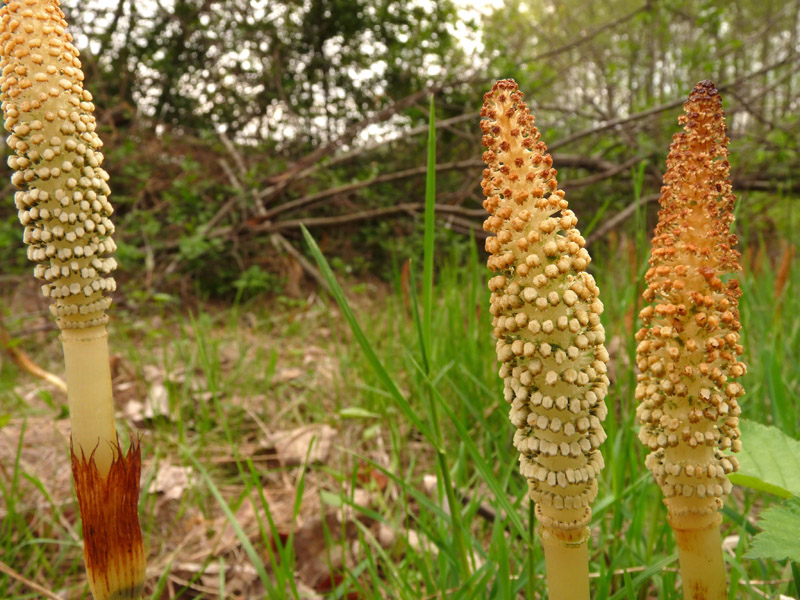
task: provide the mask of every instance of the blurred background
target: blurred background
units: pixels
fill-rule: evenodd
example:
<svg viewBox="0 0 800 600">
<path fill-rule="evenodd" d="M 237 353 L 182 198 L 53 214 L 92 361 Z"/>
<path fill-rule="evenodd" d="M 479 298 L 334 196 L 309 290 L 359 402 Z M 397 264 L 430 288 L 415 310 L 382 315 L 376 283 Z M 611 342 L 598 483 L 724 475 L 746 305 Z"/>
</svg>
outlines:
<svg viewBox="0 0 800 600">
<path fill-rule="evenodd" d="M 473 598 L 504 600 L 543 593 L 544 564 L 538 546 L 527 543 L 534 526 L 502 393 L 488 311 L 479 109 L 496 79 L 514 77 L 525 94 L 594 260 L 590 268 L 602 291 L 611 385 L 599 497 L 593 509 L 591 567 L 597 600 L 682 598 L 673 543 L 659 490 L 643 467 L 645 448 L 637 439 L 635 333 L 666 155 L 687 95 L 698 81 L 711 78 L 720 90 L 727 118 L 742 264 L 745 418 L 800 437 L 800 262 L 793 257 L 800 220 L 800 0 L 63 0 L 95 103 L 115 212 L 119 288 L 110 315 L 112 371 L 119 432 L 142 437 L 141 516 L 148 555 L 147 598 L 350 598 Z M 0 570 L 0 598 L 88 599 L 70 469 L 61 343 L 22 242 L 8 169 L 2 160 L 0 202 Z M 800 564 L 747 556 L 773 496 L 738 485 L 725 506 L 723 534 L 733 598 L 795 598 L 800 587 Z M 431 96 L 436 110 L 436 213 L 434 287 L 422 283 L 427 137 Z M 301 223 L 313 234 L 345 291 L 335 301 L 321 290 L 328 282 L 300 233 Z M 433 306 L 415 323 L 418 287 Z M 354 333 L 344 317 L 355 313 L 366 334 Z M 779 447 L 773 466 L 794 465 Z M 773 428 L 763 439 L 783 443 Z"/>
<path fill-rule="evenodd" d="M 117 213 L 120 277 L 134 276 L 144 284 L 137 293 L 148 295 L 179 287 L 183 293 L 228 299 L 265 292 L 295 294 L 315 276 L 305 259 L 297 224 L 306 223 L 331 259 L 352 273 L 388 279 L 391 266 L 420 255 L 428 97 L 435 95 L 437 127 L 437 209 L 439 242 L 465 252 L 472 234 L 483 248 L 479 107 L 495 78 L 516 78 L 559 169 L 559 179 L 593 247 L 628 234 L 639 203 L 653 227 L 665 158 L 683 101 L 697 80 L 713 79 L 723 97 L 731 141 L 732 176 L 744 238 L 767 240 L 765 251 L 774 255 L 800 225 L 794 206 L 800 192 L 800 60 L 800 2 L 787 0 L 615 0 L 611 1 L 493 0 L 88 0 L 64 5 L 96 104 Z M 5 274 L 29 272 L 12 202 L 0 206 L 0 260 Z"/>
</svg>

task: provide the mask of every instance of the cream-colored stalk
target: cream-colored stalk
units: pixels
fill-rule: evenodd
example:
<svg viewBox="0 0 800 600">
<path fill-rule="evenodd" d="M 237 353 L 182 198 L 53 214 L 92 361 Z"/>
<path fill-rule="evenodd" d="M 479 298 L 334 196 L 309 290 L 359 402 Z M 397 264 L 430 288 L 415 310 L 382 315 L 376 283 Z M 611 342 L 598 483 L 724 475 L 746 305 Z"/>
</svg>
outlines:
<svg viewBox="0 0 800 600">
<path fill-rule="evenodd" d="M 725 572 L 720 541 L 720 507 L 732 487 L 726 475 L 738 468 L 737 460 L 723 452 L 740 450 L 737 398 L 745 392 L 736 379 L 746 372 L 740 359 L 738 299 L 741 293 L 735 278 L 723 283 L 721 278 L 739 269 L 736 236 L 730 232 L 734 217 L 725 126 L 720 96 L 711 81 L 698 82 L 684 106 L 685 114 L 679 120 L 684 130 L 674 136 L 667 162 L 658 223 L 655 232 L 644 298 L 649 304 L 639 313 L 644 325 L 637 334 L 638 383 L 635 396 L 640 402 L 637 412 L 642 428 L 638 437 L 652 450 L 645 461 L 663 491 L 670 524 L 676 534 L 685 599 L 727 599 Z"/>
<path fill-rule="evenodd" d="M 54 300 L 51 309 L 61 330 L 65 348 L 73 443 L 88 456 L 94 451 L 99 470 L 107 474 L 116 442 L 107 355 L 104 311 L 111 303 L 105 293 L 114 289 L 114 279 L 106 276 L 115 266 L 115 259 L 102 256 L 114 250 L 107 175 L 102 168 L 101 142 L 95 131 L 91 94 L 83 88 L 80 64 L 57 2 L 10 1 L 3 9 L 1 28 L 3 81 L 2 96 L 6 130 L 12 133 L 7 140 L 14 153 L 8 163 L 15 171 L 11 181 L 20 190 L 14 195 L 30 259 L 38 263 L 34 274 L 45 282 L 41 291 Z"/>
<path fill-rule="evenodd" d="M 111 303 L 108 293 L 116 288 L 110 273 L 117 264 L 107 255 L 115 250 L 107 173 L 102 167 L 102 143 L 97 135 L 91 94 L 83 88 L 83 72 L 58 0 L 7 0 L 0 12 L 0 47 L 2 74 L 0 93 L 10 149 L 9 166 L 15 170 L 11 181 L 17 188 L 15 202 L 28 246 L 28 257 L 37 263 L 33 274 L 43 281 L 42 293 L 53 300 L 50 308 L 62 333 L 72 437 L 73 471 L 84 528 L 85 554 L 91 588 L 96 599 L 140 597 L 144 577 L 144 556 L 136 509 L 139 482 L 138 443 L 126 457 L 119 450 L 115 428 L 105 311 Z"/>
<path fill-rule="evenodd" d="M 597 493 L 597 476 L 604 464 L 598 448 L 606 437 L 601 424 L 607 413 L 604 401 L 607 391 L 605 336 L 600 318 L 603 308 L 595 280 L 586 270 L 591 260 L 576 225 L 577 221 L 556 181 L 556 172 L 515 81 L 497 81 L 491 92 L 485 95 L 481 122 L 486 168 L 483 175 L 484 206 L 490 214 L 483 227 L 497 235 L 487 238 L 488 268 L 498 273 L 489 282 L 496 347 L 512 424 L 518 428 L 513 441 L 520 454 L 520 471 L 528 480 L 545 552 L 550 599 L 585 599 L 589 597 L 587 528 L 591 515 L 590 505 Z"/>
</svg>

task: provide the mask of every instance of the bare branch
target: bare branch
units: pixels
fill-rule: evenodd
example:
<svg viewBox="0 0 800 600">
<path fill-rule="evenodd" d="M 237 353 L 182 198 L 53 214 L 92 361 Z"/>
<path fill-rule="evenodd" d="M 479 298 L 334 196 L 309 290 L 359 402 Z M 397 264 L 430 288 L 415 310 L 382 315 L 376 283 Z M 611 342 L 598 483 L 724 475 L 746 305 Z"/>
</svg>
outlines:
<svg viewBox="0 0 800 600">
<path fill-rule="evenodd" d="M 607 30 L 612 29 L 630 20 L 640 13 L 651 9 L 651 0 L 647 0 L 644 5 L 633 11 L 625 15 L 593 29 L 575 40 L 561 46 L 532 57 L 529 61 L 533 62 L 549 58 L 568 51 L 589 41 L 601 33 Z"/>
<path fill-rule="evenodd" d="M 299 262 L 302 268 L 324 288 L 330 292 L 330 288 L 324 277 L 317 268 L 312 265 L 302 253 L 298 250 L 280 233 L 276 231 L 271 234 L 271 238 L 274 244 L 283 249 Z"/>
<path fill-rule="evenodd" d="M 325 157 L 333 153 L 339 148 L 346 145 L 356 137 L 358 133 L 370 125 L 381 122 L 413 105 L 422 99 L 445 88 L 469 81 L 456 81 L 445 84 L 439 84 L 423 89 L 400 100 L 369 117 L 352 125 L 341 136 L 329 143 L 316 149 L 297 161 L 288 169 L 275 179 L 275 184 L 260 193 L 259 198 L 267 198 L 267 204 L 278 195 L 304 171 Z"/>
<path fill-rule="evenodd" d="M 588 186 L 603 180 L 616 176 L 616 175 L 629 169 L 633 166 L 642 161 L 646 157 L 640 156 L 635 156 L 630 158 L 620 165 L 616 165 L 611 162 L 607 169 L 593 175 L 571 181 L 566 178 L 561 187 L 566 190 Z"/>
<path fill-rule="evenodd" d="M 551 151 L 583 138 L 627 123 L 644 119 L 651 116 L 683 105 L 685 99 L 682 97 L 674 100 L 632 115 L 611 120 L 597 126 L 576 132 L 548 146 Z M 795 52 L 790 54 L 778 61 L 723 85 L 717 86 L 718 91 L 723 91 L 730 88 L 739 87 L 742 83 L 788 64 L 797 59 L 800 54 Z"/>
<path fill-rule="evenodd" d="M 602 237 L 629 218 L 636 210 L 639 206 L 656 201 L 660 198 L 660 194 L 652 194 L 640 198 L 632 203 L 612 217 L 606 220 L 593 232 L 587 238 L 587 243 L 591 243 L 596 240 Z"/>
<path fill-rule="evenodd" d="M 419 211 L 424 210 L 424 202 L 412 202 L 340 215 L 324 217 L 316 217 L 296 219 L 266 223 L 248 229 L 250 233 L 270 232 L 274 231 L 298 228 L 301 224 L 307 227 L 316 227 L 338 225 L 404 213 L 415 215 Z M 436 213 L 455 214 L 470 218 L 482 217 L 486 215 L 484 209 L 466 209 L 462 207 L 449 205 L 435 205 Z"/>
<path fill-rule="evenodd" d="M 283 203 L 250 220 L 250 224 L 259 224 L 270 220 L 281 214 L 309 206 L 320 200 L 348 193 L 370 186 L 412 177 L 425 175 L 427 166 L 420 166 L 377 176 L 371 179 L 332 188 Z M 595 179 L 587 179 L 585 183 L 581 180 L 565 183 L 565 189 L 574 188 L 593 183 L 614 175 L 630 166 L 630 160 L 621 166 L 599 158 L 585 156 L 564 154 L 553 157 L 555 163 L 562 167 L 582 168 L 592 170 L 603 170 Z M 436 173 L 441 172 L 482 168 L 484 164 L 482 160 L 478 158 L 436 165 Z M 633 159 L 633 163 L 637 162 L 642 159 L 638 157 Z"/>
</svg>

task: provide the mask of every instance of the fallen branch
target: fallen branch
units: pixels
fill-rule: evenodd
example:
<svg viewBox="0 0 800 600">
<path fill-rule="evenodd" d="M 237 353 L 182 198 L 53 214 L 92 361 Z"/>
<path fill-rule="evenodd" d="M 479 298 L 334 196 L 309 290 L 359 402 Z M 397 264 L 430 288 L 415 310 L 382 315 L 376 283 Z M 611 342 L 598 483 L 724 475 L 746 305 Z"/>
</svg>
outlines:
<svg viewBox="0 0 800 600">
<path fill-rule="evenodd" d="M 429 132 L 429 126 L 427 123 L 408 130 L 400 131 L 396 134 L 367 145 L 359 147 L 342 154 L 333 157 L 325 163 L 318 163 L 298 174 L 297 179 L 306 177 L 322 169 L 328 168 L 347 161 L 372 151 L 382 146 L 390 144 L 414 136 Z M 479 118 L 479 111 L 474 111 L 446 119 L 437 120 L 434 125 L 436 129 L 445 128 L 462 122 L 476 120 Z"/>
<path fill-rule="evenodd" d="M 437 93 L 443 89 L 464 83 L 469 83 L 469 79 L 430 86 L 400 100 L 369 117 L 350 126 L 341 136 L 329 143 L 316 149 L 297 161 L 289 168 L 281 174 L 273 178 L 274 184 L 260 193 L 257 198 L 268 204 L 288 187 L 299 175 L 324 158 L 334 153 L 337 149 L 350 143 L 359 133 L 370 125 L 384 121 L 432 94 Z"/>
<path fill-rule="evenodd" d="M 379 175 L 370 179 L 340 186 L 311 194 L 286 202 L 275 207 L 263 214 L 250 219 L 248 225 L 257 225 L 273 219 L 280 214 L 311 205 L 320 200 L 350 192 L 374 185 L 412 177 L 426 175 L 427 166 L 419 166 L 391 173 Z M 563 187 L 567 189 L 590 185 L 596 182 L 615 175 L 639 161 L 642 157 L 636 157 L 621 165 L 616 164 L 600 158 L 588 156 L 566 154 L 553 156 L 554 161 L 563 167 L 581 168 L 589 170 L 598 170 L 602 172 L 592 177 L 566 182 Z M 436 173 L 441 172 L 482 168 L 484 164 L 480 158 L 466 160 L 440 164 L 436 165 Z"/>
<path fill-rule="evenodd" d="M 734 191 L 739 190 L 780 192 L 785 193 L 795 193 L 800 192 L 800 181 L 796 181 L 792 182 L 787 179 L 786 175 L 778 174 L 771 176 L 762 172 L 759 177 L 767 176 L 767 179 L 752 179 L 745 176 L 738 178 L 734 177 L 732 183 Z"/>
<path fill-rule="evenodd" d="M 0 572 L 4 573 L 8 576 L 18 581 L 27 587 L 42 595 L 50 600 L 62 600 L 61 596 L 59 596 L 51 592 L 47 589 L 33 581 L 28 579 L 1 561 L 0 562 Z"/>
<path fill-rule="evenodd" d="M 415 216 L 418 211 L 424 210 L 425 206 L 423 202 L 413 202 L 340 215 L 324 217 L 312 217 L 265 223 L 261 225 L 249 228 L 249 233 L 269 233 L 282 230 L 296 229 L 304 224 L 307 228 L 316 227 L 338 225 L 393 215 L 401 213 L 409 213 Z M 435 209 L 437 213 L 461 214 L 470 217 L 484 216 L 486 211 L 476 209 L 472 210 L 450 205 L 436 205 Z"/>
<path fill-rule="evenodd" d="M 635 156 L 630 158 L 620 165 L 613 165 L 607 170 L 594 175 L 572 181 L 564 179 L 561 187 L 566 190 L 588 186 L 598 182 L 609 178 L 629 169 L 646 158 L 642 156 Z"/>
<path fill-rule="evenodd" d="M 624 209 L 608 219 L 604 220 L 603 224 L 599 227 L 587 237 L 587 243 L 590 243 L 602 237 L 629 218 L 636 210 L 639 206 L 656 201 L 660 198 L 660 193 L 641 197 L 629 205 Z"/>
<path fill-rule="evenodd" d="M 319 200 L 353 191 L 374 185 L 425 174 L 426 166 L 422 166 L 377 176 L 371 179 L 332 188 L 283 203 L 269 210 L 263 215 L 250 219 L 249 224 L 256 225 L 270 220 L 283 213 L 313 204 Z M 482 165 L 478 158 L 468 160 L 437 165 L 436 172 L 442 172 L 450 170 L 472 168 Z"/>
<path fill-rule="evenodd" d="M 63 379 L 39 366 L 32 360 L 28 354 L 19 348 L 12 344 L 11 340 L 3 324 L 2 317 L 0 315 L 0 346 L 8 355 L 11 359 L 21 370 L 26 372 L 49 383 L 66 395 L 67 389 L 66 384 Z"/>
</svg>

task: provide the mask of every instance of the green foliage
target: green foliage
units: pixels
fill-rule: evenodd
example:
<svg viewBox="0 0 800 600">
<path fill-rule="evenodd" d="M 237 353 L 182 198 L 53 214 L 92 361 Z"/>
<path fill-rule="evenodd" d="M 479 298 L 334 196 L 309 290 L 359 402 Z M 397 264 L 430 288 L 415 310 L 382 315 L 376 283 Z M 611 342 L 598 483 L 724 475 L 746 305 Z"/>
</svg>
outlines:
<svg viewBox="0 0 800 600">
<path fill-rule="evenodd" d="M 424 220 L 420 214 L 420 218 L 404 223 L 399 223 L 389 220 L 380 220 L 360 228 L 357 237 L 360 247 L 372 249 L 368 253 L 351 256 L 349 252 L 343 257 L 333 255 L 328 258 L 332 264 L 337 265 L 337 270 L 359 275 L 376 274 L 384 280 L 391 281 L 392 264 L 399 265 L 409 261 L 416 264 L 421 264 L 423 259 L 425 234 Z M 441 226 L 435 228 L 434 237 L 436 246 L 446 248 L 456 254 L 468 256 L 475 242 L 460 232 Z"/>
<path fill-rule="evenodd" d="M 515 0 L 478 11 L 456 9 L 452 1 L 347 0 L 210 2 L 189 0 L 161 3 L 84 1 L 79 9 L 65 4 L 96 104 L 109 174 L 123 269 L 160 287 L 168 277 L 190 279 L 203 296 L 235 298 L 239 274 L 254 265 L 278 275 L 285 273 L 285 260 L 267 240 L 269 223 L 293 222 L 279 232 L 294 244 L 301 242 L 297 222 L 323 217 L 340 217 L 414 202 L 421 207 L 425 191 L 421 170 L 428 110 L 418 97 L 394 113 L 392 105 L 435 85 L 440 121 L 458 120 L 438 128 L 437 163 L 452 166 L 437 173 L 437 201 L 454 212 L 437 213 L 436 244 L 469 250 L 469 231 L 480 233 L 479 134 L 474 113 L 492 78 L 515 77 L 525 92 L 548 146 L 572 162 L 556 161 L 560 180 L 583 223 L 616 215 L 630 205 L 636 181 L 626 164 L 642 164 L 644 177 L 638 195 L 649 200 L 642 218 L 652 226 L 663 163 L 682 99 L 696 80 L 711 77 L 719 84 L 740 82 L 722 91 L 730 129 L 734 183 L 749 246 L 763 236 L 771 252 L 775 232 L 788 239 L 800 226 L 797 205 L 800 123 L 794 105 L 800 77 L 787 58 L 799 39 L 797 5 L 741 1 L 689 0 L 557 3 L 549 0 Z M 352 271 L 391 279 L 391 260 L 423 259 L 423 217 L 421 209 L 312 229 L 332 261 L 339 257 Z M 13 236 L 13 203 L 0 204 L 0 257 L 13 273 L 25 263 Z M 267 220 L 261 217 L 290 201 L 409 170 L 416 173 L 333 194 Z M 598 125 L 626 117 L 632 120 L 589 134 Z M 633 228 L 630 218 L 614 229 L 628 235 Z"/>
<path fill-rule="evenodd" d="M 782 498 L 800 497 L 800 441 L 791 438 L 775 427 L 766 426 L 756 422 L 744 419 L 740 423 L 743 448 L 737 456 L 741 466 L 738 472 L 730 475 L 731 482 L 742 485 L 770 493 Z"/>
<path fill-rule="evenodd" d="M 206 263 L 205 258 L 209 258 L 213 251 L 218 251 L 222 248 L 219 240 L 209 240 L 200 234 L 181 237 L 179 240 L 179 255 L 191 266 L 199 267 L 199 262 Z"/>
<path fill-rule="evenodd" d="M 238 278 L 232 283 L 237 292 L 237 299 L 248 299 L 259 294 L 267 292 L 274 292 L 280 289 L 280 281 L 273 273 L 264 270 L 257 265 L 252 265 L 239 274 Z"/>
<path fill-rule="evenodd" d="M 449 0 L 410 4 L 396 0 L 315 0 L 308 2 L 245 0 L 207 2 L 200 0 L 178 0 L 168 6 L 121 2 L 115 7 L 90 1 L 68 14 L 71 23 L 91 39 L 100 41 L 87 54 L 91 65 L 102 73 L 92 84 L 100 88 L 97 95 L 117 97 L 117 104 L 134 106 L 159 122 L 198 133 L 222 128 L 258 139 L 265 135 L 284 141 L 288 135 L 275 127 L 274 120 L 281 117 L 298 132 L 293 142 L 302 147 L 337 135 L 344 124 L 359 120 L 363 114 L 380 107 L 390 98 L 402 97 L 427 85 L 427 71 L 431 64 L 446 65 L 458 61 L 459 48 L 453 44 L 450 26 L 457 13 Z"/>
<path fill-rule="evenodd" d="M 800 441 L 789 437 L 775 427 L 767 426 L 744 419 L 740 425 L 742 436 L 743 448 L 739 455 L 740 471 L 730 476 L 732 482 L 771 494 L 786 500 L 782 503 L 771 506 L 761 514 L 758 525 L 761 530 L 754 538 L 750 549 L 745 556 L 752 559 L 763 558 L 779 561 L 787 559 L 800 563 L 800 539 L 797 534 L 800 529 Z"/>
<path fill-rule="evenodd" d="M 417 102 L 342 143 L 338 135 L 406 96 L 436 83 L 439 122 L 473 113 L 492 78 L 515 76 L 530 100 L 546 142 L 568 158 L 602 159 L 613 166 L 640 159 L 614 177 L 567 191 L 587 235 L 636 199 L 658 195 L 664 158 L 680 106 L 557 146 L 574 133 L 682 98 L 699 78 L 730 82 L 781 59 L 796 43 L 797 6 L 789 3 L 701 0 L 583 2 L 576 5 L 539 0 L 508 1 L 474 25 L 484 45 L 467 57 L 454 39 L 463 22 L 450 1 L 419 2 L 344 0 L 138 3 L 86 1 L 69 15 L 81 44 L 88 85 L 95 96 L 113 193 L 120 266 L 136 282 L 155 280 L 152 290 L 119 289 L 138 309 L 113 323 L 139 387 L 154 359 L 163 370 L 171 416 L 143 424 L 153 465 L 180 457 L 201 476 L 176 509 L 179 514 L 211 514 L 220 509 L 268 594 L 293 596 L 296 550 L 276 527 L 262 488 L 271 477 L 287 480 L 287 472 L 241 456 L 243 441 L 263 434 L 252 415 L 272 429 L 326 421 L 346 431 L 346 461 L 294 471 L 291 479 L 329 477 L 321 494 L 324 506 L 348 508 L 399 534 L 387 549 L 359 522 L 357 538 L 340 546 L 325 528 L 327 552 L 357 559 L 335 574 L 331 597 L 421 598 L 443 595 L 499 600 L 542 594 L 543 561 L 532 542 L 535 526 L 513 455 L 487 312 L 486 269 L 468 222 L 436 214 L 437 227 L 420 212 L 313 230 L 335 271 L 378 276 L 395 284 L 393 295 L 370 279 L 342 290 L 310 236 L 306 238 L 351 329 L 345 328 L 335 308 L 260 296 L 280 287 L 281 258 L 266 232 L 254 227 L 258 197 L 310 153 L 335 140 L 336 151 L 275 195 L 261 196 L 266 211 L 310 194 L 421 166 L 426 152 L 425 127 L 359 154 L 358 149 L 429 121 L 425 103 Z M 791 262 L 786 290 L 776 297 L 776 234 L 790 240 L 797 230 L 798 74 L 789 63 L 723 91 L 730 126 L 740 240 L 744 241 L 742 317 L 746 361 L 741 480 L 753 486 L 726 504 L 726 527 L 747 521 L 773 494 L 797 494 L 797 475 L 770 461 L 764 450 L 796 452 L 798 443 L 752 422 L 772 423 L 791 436 L 800 434 L 800 320 L 800 261 Z M 592 563 L 598 600 L 653 597 L 680 599 L 673 544 L 659 492 L 643 471 L 643 450 L 635 435 L 633 340 L 655 204 L 650 202 L 593 245 L 593 273 L 602 289 L 606 327 L 616 370 L 608 402 L 606 461 L 594 510 Z M 67 509 L 52 499 L 33 515 L 23 510 L 23 481 L 48 489 L 22 466 L 19 451 L 0 479 L 0 551 L 25 576 L 70 596 L 82 563 Z M 786 593 L 784 566 L 748 557 L 797 558 L 790 541 L 777 536 L 797 523 L 796 499 L 767 508 L 751 547 L 744 531 L 731 563 L 737 599 Z M 409 176 L 338 194 L 277 218 L 300 220 L 428 200 L 423 177 Z M 469 211 L 480 235 L 480 165 L 437 172 L 436 202 Z M 476 116 L 437 129 L 437 161 L 440 165 L 479 157 Z M 61 401 L 32 409 L 24 378 L 8 360 L 0 363 L 2 407 L 25 416 L 61 416 Z M 232 311 L 188 318 L 183 301 L 164 294 L 180 276 L 192 282 L 200 297 L 259 298 Z M 5 273 L 29 272 L 13 202 L 0 208 L 0 257 Z M 347 460 L 374 468 L 390 480 L 393 494 L 361 507 L 351 496 L 360 471 Z M 160 500 L 145 492 L 142 502 L 153 553 L 171 560 L 181 548 L 165 547 Z M 209 558 L 175 596 L 196 596 L 192 584 L 219 581 L 218 595 L 226 598 L 225 555 L 216 578 L 208 578 Z M 238 525 L 237 509 L 249 494 L 261 494 L 256 535 Z M 321 356 L 333 358 L 335 377 L 325 388 L 304 383 Z M 602 169 L 577 160 L 571 168 L 557 165 L 562 185 L 601 173 Z M 17 580 L 0 577 L 0 597 L 34 598 Z M 287 383 L 275 374 L 293 359 L 304 375 Z M 407 258 L 413 274 L 424 270 L 420 288 L 400 275 Z M 153 598 L 166 594 L 170 565 L 152 588 Z M 423 491 L 422 476 L 436 472 L 437 491 Z M 40 359 L 45 364 L 60 352 L 55 337 Z M 222 131 L 231 138 L 243 164 L 218 138 Z M 302 242 L 298 227 L 280 230 L 292 243 Z M 234 186 L 222 162 L 239 178 L 243 191 Z M 414 311 L 420 291 L 425 312 Z M 230 201 L 233 209 L 214 219 Z M 258 398 L 243 410 L 242 399 Z"/>
<path fill-rule="evenodd" d="M 798 533 L 800 529 L 800 498 L 792 498 L 780 504 L 771 506 L 762 513 L 758 525 L 763 530 L 754 539 L 751 547 L 745 556 L 752 559 L 761 558 L 780 561 L 787 559 L 800 563 L 800 537 Z"/>
<path fill-rule="evenodd" d="M 31 263 L 27 260 L 26 255 L 25 247 L 22 242 L 22 236 L 18 218 L 16 212 L 8 214 L 0 220 L 0 261 L 3 265 L 3 270 L 9 273 L 17 271 L 21 272 L 27 270 L 32 270 Z"/>
<path fill-rule="evenodd" d="M 181 528 L 197 514 L 214 524 L 223 519 L 239 552 L 237 560 L 259 572 L 264 566 L 278 598 L 288 588 L 304 558 L 301 549 L 287 542 L 285 522 L 271 523 L 275 488 L 304 477 L 322 490 L 322 505 L 327 511 L 343 505 L 376 525 L 344 543 L 337 528 L 326 529 L 326 553 L 350 556 L 345 570 L 329 566 L 337 584 L 323 597 L 404 598 L 439 597 L 444 589 L 453 597 L 499 600 L 543 595 L 543 556 L 529 541 L 537 523 L 529 517 L 524 479 L 518 475 L 487 310 L 486 270 L 478 253 L 436 245 L 428 376 L 422 366 L 418 329 L 399 281 L 396 295 L 368 282 L 340 290 L 375 358 L 371 361 L 335 305 L 302 302 L 284 306 L 267 299 L 223 311 L 207 306 L 190 319 L 185 304 L 144 305 L 112 322 L 112 338 L 125 366 L 119 383 L 148 386 L 144 374 L 158 368 L 168 389 L 169 414 L 142 423 L 144 453 L 153 460 L 144 477 L 154 477 L 162 464 L 191 466 L 198 476 L 165 518 L 163 497 L 145 490 L 142 496 L 142 515 L 149 551 L 166 565 L 159 581 L 151 582 L 150 597 L 159 597 L 188 554 L 201 566 L 192 580 L 218 591 L 218 559 L 211 557 L 206 529 L 193 539 Z M 638 598 L 681 599 L 673 537 L 665 520 L 661 494 L 643 467 L 644 450 L 636 437 L 633 392 L 636 371 L 626 360 L 633 338 L 624 321 L 638 297 L 633 282 L 640 274 L 623 244 L 596 253 L 591 266 L 601 288 L 606 311 L 603 318 L 609 341 L 614 340 L 614 381 L 608 401 L 606 460 L 592 522 L 591 565 L 596 600 Z M 56 591 L 74 584 L 82 570 L 81 552 L 67 528 L 74 516 L 58 496 L 38 510 L 37 520 L 23 509 L 26 496 L 22 483 L 36 478 L 31 465 L 17 471 L 12 459 L 0 484 L 0 502 L 11 508 L 0 523 L 0 550 L 23 575 Z M 790 364 L 798 347 L 793 317 L 776 318 L 779 308 L 787 315 L 800 314 L 796 294 L 776 299 L 766 257 L 742 275 L 741 313 L 746 319 L 746 395 L 741 404 L 747 420 L 770 421 L 772 412 L 759 388 L 767 370 L 758 349 L 769 347 Z M 740 487 L 726 502 L 724 532 L 741 540 L 729 562 L 737 600 L 796 595 L 785 583 L 789 567 L 775 560 L 756 560 L 745 556 L 755 543 L 745 524 L 775 497 Z M 323 465 L 270 466 L 258 442 L 266 435 L 241 403 L 272 432 L 323 422 L 338 429 L 334 459 Z M 436 402 L 441 439 L 464 527 L 464 546 L 470 562 L 469 574 L 461 568 L 448 503 L 423 488 L 423 476 L 436 471 L 437 436 L 433 430 L 427 394 Z M 0 371 L 4 409 L 16 412 L 4 432 L 24 415 L 58 415 L 61 405 L 38 407 L 20 393 L 31 381 L 5 360 Z M 372 492 L 369 506 L 353 498 L 362 465 L 375 469 L 390 482 L 386 493 Z M 15 580 L 0 577 L 0 597 L 37 599 Z M 41 365 L 57 370 L 59 342 L 53 335 L 45 349 L 36 352 Z M 335 373 L 325 386 L 310 379 L 326 359 Z M 375 526 L 398 532 L 388 548 L 375 539 Z M 260 525 L 248 520 L 243 505 L 254 496 Z M 788 403 L 781 413 L 800 422 L 800 405 Z M 799 385 L 798 373 L 790 369 L 781 375 L 789 388 Z M 192 598 L 195 590 L 175 583 L 175 598 Z M 277 375 L 294 366 L 304 374 L 287 382 Z M 792 267 L 790 286 L 800 280 L 800 262 Z M 256 552 L 255 560 L 241 541 L 242 531 Z M 173 542 L 177 529 L 186 540 L 186 548 Z M 408 406 L 401 405 L 390 389 L 392 383 Z M 379 374 L 374 363 L 382 364 L 388 380 Z M 314 363 L 303 362 L 311 348 Z M 226 569 L 235 560 L 225 553 Z M 411 265 L 419 274 L 422 260 Z M 744 451 L 755 445 L 745 438 Z M 487 521 L 485 507 L 495 516 Z"/>
<path fill-rule="evenodd" d="M 719 86 L 737 82 L 721 91 L 728 117 L 735 192 L 749 202 L 765 198 L 769 204 L 786 195 L 797 204 L 798 120 L 794 106 L 800 74 L 790 69 L 798 37 L 797 7 L 788 4 L 745 0 L 669 0 L 665 1 L 613 0 L 608 2 L 560 3 L 543 0 L 514 0 L 502 3 L 483 23 L 482 33 L 490 78 L 514 77 L 526 95 L 544 139 L 549 145 L 577 132 L 589 130 L 602 123 L 625 118 L 684 98 L 698 80 L 711 79 Z M 622 126 L 585 136 L 569 144 L 569 152 L 604 157 L 619 163 L 621 157 L 644 156 L 649 166 L 644 196 L 659 193 L 664 160 L 675 127 L 675 112 L 665 111 L 646 119 L 633 119 Z M 631 194 L 619 192 L 624 178 L 614 177 L 613 186 L 596 185 L 569 195 L 571 205 L 579 216 L 592 212 L 611 196 L 613 213 L 623 208 Z M 757 218 L 759 229 L 792 231 L 790 221 L 766 218 L 759 210 L 747 211 L 741 217 Z M 758 68 L 783 64 L 771 72 L 758 74 Z M 784 88 L 777 81 L 794 82 Z M 777 98 L 766 91 L 775 89 Z"/>
</svg>

